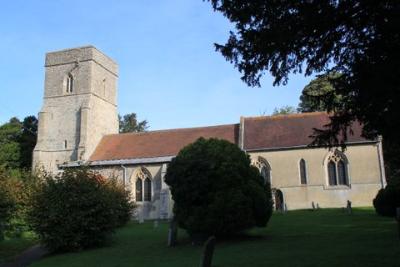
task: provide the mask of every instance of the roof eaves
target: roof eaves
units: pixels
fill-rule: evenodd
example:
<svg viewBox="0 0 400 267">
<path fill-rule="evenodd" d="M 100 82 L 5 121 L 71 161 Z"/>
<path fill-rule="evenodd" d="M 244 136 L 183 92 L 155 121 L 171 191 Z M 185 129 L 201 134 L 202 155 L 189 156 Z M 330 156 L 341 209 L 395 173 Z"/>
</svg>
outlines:
<svg viewBox="0 0 400 267">
<path fill-rule="evenodd" d="M 248 152 L 267 151 L 278 151 L 283 150 L 298 149 L 302 149 L 306 148 L 310 149 L 315 148 L 327 148 L 327 146 L 317 146 L 303 145 L 299 145 L 297 146 L 277 147 L 260 148 L 256 148 L 248 149 L 244 148 L 245 151 Z M 379 141 L 377 140 L 367 140 L 363 141 L 359 141 L 351 142 L 347 142 L 346 145 L 354 145 L 371 144 L 376 143 Z"/>
<path fill-rule="evenodd" d="M 158 163 L 162 163 L 169 162 L 176 156 L 164 156 L 162 157 L 141 158 L 129 159 L 107 160 L 99 160 L 83 162 L 72 162 L 60 165 L 59 167 L 64 168 L 74 167 L 85 166 L 105 166 L 126 165 L 145 164 Z"/>
</svg>

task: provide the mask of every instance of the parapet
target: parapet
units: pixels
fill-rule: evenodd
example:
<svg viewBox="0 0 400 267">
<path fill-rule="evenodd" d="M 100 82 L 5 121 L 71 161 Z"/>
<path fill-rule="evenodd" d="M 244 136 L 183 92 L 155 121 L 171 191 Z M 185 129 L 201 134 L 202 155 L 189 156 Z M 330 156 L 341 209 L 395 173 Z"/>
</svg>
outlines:
<svg viewBox="0 0 400 267">
<path fill-rule="evenodd" d="M 49 67 L 54 66 L 74 63 L 79 62 L 93 61 L 100 65 L 112 73 L 116 76 L 118 76 L 118 64 L 113 60 L 93 46 L 86 46 L 82 47 L 67 49 L 58 51 L 50 52 L 46 54 L 45 67 Z"/>
</svg>

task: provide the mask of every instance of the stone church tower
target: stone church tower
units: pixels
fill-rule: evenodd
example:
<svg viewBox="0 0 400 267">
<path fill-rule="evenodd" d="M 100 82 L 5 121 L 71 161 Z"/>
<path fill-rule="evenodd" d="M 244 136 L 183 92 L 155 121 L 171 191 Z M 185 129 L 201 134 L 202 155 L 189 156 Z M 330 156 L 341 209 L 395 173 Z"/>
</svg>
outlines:
<svg viewBox="0 0 400 267">
<path fill-rule="evenodd" d="M 33 155 L 33 167 L 41 168 L 54 173 L 58 171 L 58 166 L 66 162 L 85 161 L 90 157 L 103 135 L 118 133 L 117 93 L 118 66 L 114 61 L 92 46 L 83 47 L 47 53 L 45 63 L 46 70 L 45 75 L 44 101 L 39 116 L 38 140 Z"/>
</svg>

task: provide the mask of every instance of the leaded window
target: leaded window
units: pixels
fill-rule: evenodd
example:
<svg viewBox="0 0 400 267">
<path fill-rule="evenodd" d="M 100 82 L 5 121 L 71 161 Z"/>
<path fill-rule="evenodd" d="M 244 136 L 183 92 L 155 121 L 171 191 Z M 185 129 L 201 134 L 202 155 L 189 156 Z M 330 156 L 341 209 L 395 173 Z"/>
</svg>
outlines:
<svg viewBox="0 0 400 267">
<path fill-rule="evenodd" d="M 143 193 L 143 188 L 142 179 L 138 178 L 136 181 L 136 201 L 140 202 L 143 201 L 143 197 L 142 199 Z"/>
<path fill-rule="evenodd" d="M 267 166 L 262 166 L 260 173 L 264 180 L 264 183 L 271 183 L 271 179 L 270 170 Z"/>
<path fill-rule="evenodd" d="M 253 165 L 259 169 L 261 177 L 263 178 L 264 184 L 270 183 L 269 184 L 273 183 L 272 182 L 271 173 L 271 168 L 268 162 L 265 158 L 261 157 L 258 157 L 257 160 L 252 161 L 252 165 Z"/>
<path fill-rule="evenodd" d="M 152 187 L 151 179 L 147 177 L 144 181 L 144 201 L 151 201 L 152 190 L 151 185 Z"/>
<path fill-rule="evenodd" d="M 300 178 L 301 184 L 307 184 L 307 176 L 306 163 L 304 159 L 301 159 L 299 163 L 300 174 Z"/>
<path fill-rule="evenodd" d="M 340 160 L 337 164 L 338 174 L 338 184 L 342 185 L 346 185 L 348 184 L 347 180 L 346 167 L 344 162 L 342 161 L 344 160 Z"/>
<path fill-rule="evenodd" d="M 336 166 L 334 162 L 333 161 L 329 161 L 328 166 L 328 173 L 329 181 L 329 185 L 337 185 L 337 179 L 336 170 Z"/>
<path fill-rule="evenodd" d="M 135 187 L 136 196 L 136 200 L 137 202 L 148 201 L 152 201 L 152 180 L 150 172 L 145 168 L 143 167 L 139 167 L 136 171 L 134 176 L 136 180 Z"/>
<path fill-rule="evenodd" d="M 343 185 L 349 185 L 348 173 L 347 169 L 348 163 L 346 158 L 343 153 L 339 152 L 340 151 L 335 151 L 328 159 L 327 169 L 328 177 L 328 182 L 330 186 Z"/>
</svg>

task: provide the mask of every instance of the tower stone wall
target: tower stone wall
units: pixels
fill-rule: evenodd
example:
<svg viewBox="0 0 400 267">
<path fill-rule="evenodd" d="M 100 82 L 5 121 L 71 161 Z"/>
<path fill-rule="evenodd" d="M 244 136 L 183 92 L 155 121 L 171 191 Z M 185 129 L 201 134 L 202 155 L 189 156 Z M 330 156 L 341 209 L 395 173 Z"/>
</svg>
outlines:
<svg viewBox="0 0 400 267">
<path fill-rule="evenodd" d="M 47 53 L 45 63 L 45 82 L 43 106 L 39 114 L 39 121 L 38 138 L 33 157 L 33 166 L 54 173 L 58 171 L 58 165 L 68 162 L 88 160 L 101 138 L 107 134 L 118 133 L 117 93 L 118 65 L 111 59 L 92 46 L 88 46 Z"/>
</svg>

